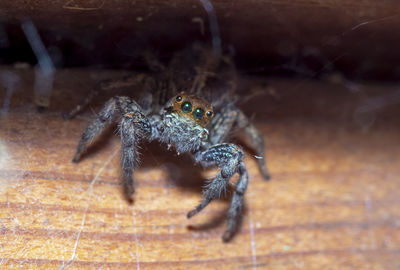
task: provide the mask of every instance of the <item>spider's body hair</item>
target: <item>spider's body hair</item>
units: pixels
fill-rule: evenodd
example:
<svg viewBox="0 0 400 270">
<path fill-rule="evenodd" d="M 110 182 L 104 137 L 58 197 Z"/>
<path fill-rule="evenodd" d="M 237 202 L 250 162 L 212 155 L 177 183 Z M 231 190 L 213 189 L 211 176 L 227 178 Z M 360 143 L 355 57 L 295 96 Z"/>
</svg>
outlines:
<svg viewBox="0 0 400 270">
<path fill-rule="evenodd" d="M 208 129 L 204 128 L 195 122 L 191 120 L 176 113 L 172 112 L 173 113 L 164 113 L 161 117 L 153 117 L 153 127 L 151 139 L 156 139 L 163 143 L 167 144 L 168 148 L 173 147 L 176 151 L 178 155 L 182 153 L 190 152 L 194 152 L 200 149 L 201 146 L 207 141 L 208 137 Z"/>
</svg>

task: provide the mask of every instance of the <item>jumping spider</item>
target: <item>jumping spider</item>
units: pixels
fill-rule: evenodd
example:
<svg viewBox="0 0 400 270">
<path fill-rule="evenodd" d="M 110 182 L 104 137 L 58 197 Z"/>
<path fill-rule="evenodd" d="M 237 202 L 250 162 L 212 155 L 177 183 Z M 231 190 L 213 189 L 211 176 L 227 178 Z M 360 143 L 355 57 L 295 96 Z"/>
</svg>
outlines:
<svg viewBox="0 0 400 270">
<path fill-rule="evenodd" d="M 155 76 L 144 75 L 128 77 L 121 80 L 114 80 L 102 82 L 89 96 L 82 105 L 78 106 L 64 117 L 69 119 L 85 107 L 99 90 L 104 90 L 124 86 L 132 86 L 141 83 L 145 90 L 145 95 L 137 102 L 129 97 L 117 96 L 110 99 L 85 130 L 79 143 L 73 162 L 78 162 L 81 156 L 95 137 L 101 134 L 108 125 L 114 122 L 118 123 L 122 149 L 122 164 L 125 193 L 130 200 L 134 193 L 133 172 L 138 166 L 138 146 L 143 140 L 148 141 L 158 140 L 175 150 L 177 154 L 186 153 L 192 155 L 194 161 L 206 167 L 215 166 L 220 168 L 219 173 L 204 187 L 202 202 L 186 215 L 190 218 L 202 210 L 214 199 L 219 197 L 226 189 L 230 179 L 235 173 L 239 173 L 239 179 L 235 187 L 228 213 L 228 221 L 227 228 L 222 237 L 223 241 L 228 241 L 236 231 L 243 204 L 243 199 L 248 183 L 248 175 L 244 162 L 244 152 L 240 146 L 227 142 L 229 133 L 235 128 L 240 128 L 244 130 L 257 154 L 259 168 L 264 178 L 268 181 L 269 177 L 265 162 L 264 140 L 256 128 L 251 124 L 249 120 L 235 104 L 235 77 L 233 65 L 228 57 L 215 57 L 211 51 L 195 47 L 175 57 L 167 67 L 148 55 L 146 59 Z M 187 62 L 196 63 L 188 67 Z"/>
</svg>

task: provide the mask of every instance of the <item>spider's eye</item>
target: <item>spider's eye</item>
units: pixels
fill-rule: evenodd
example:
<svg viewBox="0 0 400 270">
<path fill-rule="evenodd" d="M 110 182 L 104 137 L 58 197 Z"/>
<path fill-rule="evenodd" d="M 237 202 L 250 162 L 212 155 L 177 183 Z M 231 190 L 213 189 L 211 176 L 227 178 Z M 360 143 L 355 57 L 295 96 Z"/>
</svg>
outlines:
<svg viewBox="0 0 400 270">
<path fill-rule="evenodd" d="M 177 102 L 181 102 L 183 98 L 181 97 L 183 96 L 177 96 L 176 99 Z"/>
<path fill-rule="evenodd" d="M 198 108 L 194 110 L 193 115 L 196 119 L 202 119 L 202 118 L 204 114 L 204 110 L 200 108 Z"/>
<path fill-rule="evenodd" d="M 182 111 L 185 113 L 190 113 L 192 110 L 192 104 L 189 102 L 184 102 L 181 106 Z"/>
<path fill-rule="evenodd" d="M 213 116 L 213 112 L 212 111 L 208 111 L 206 114 L 208 118 L 209 116 L 209 118 Z"/>
</svg>

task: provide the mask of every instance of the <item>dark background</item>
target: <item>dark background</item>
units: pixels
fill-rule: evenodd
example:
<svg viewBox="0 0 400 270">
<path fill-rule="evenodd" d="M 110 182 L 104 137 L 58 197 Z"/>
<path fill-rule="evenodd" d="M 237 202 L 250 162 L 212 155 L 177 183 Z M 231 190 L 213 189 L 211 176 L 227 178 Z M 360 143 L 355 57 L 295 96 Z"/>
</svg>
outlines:
<svg viewBox="0 0 400 270">
<path fill-rule="evenodd" d="M 219 27 L 223 50 L 232 54 L 240 72 L 247 74 L 289 76 L 312 78 L 319 78 L 336 74 L 351 80 L 380 80 L 396 82 L 400 77 L 399 61 L 400 57 L 400 4 L 397 0 L 377 1 L 355 1 L 349 0 L 327 1 L 298 0 L 294 1 L 258 1 L 220 1 L 212 1 Z M 155 53 L 162 61 L 168 61 L 173 52 L 199 40 L 210 43 L 212 38 L 210 31 L 208 14 L 200 1 L 188 0 L 162 1 L 94 0 L 90 1 L 76 0 L 53 1 L 47 0 L 26 1 L 22 0 L 2 0 L 0 4 L 0 64 L 12 64 L 19 62 L 35 65 L 37 60 L 20 25 L 25 21 L 31 21 L 38 31 L 42 40 L 56 67 L 88 67 L 122 69 L 141 69 L 145 68 L 142 58 L 143 51 L 148 49 Z"/>
</svg>

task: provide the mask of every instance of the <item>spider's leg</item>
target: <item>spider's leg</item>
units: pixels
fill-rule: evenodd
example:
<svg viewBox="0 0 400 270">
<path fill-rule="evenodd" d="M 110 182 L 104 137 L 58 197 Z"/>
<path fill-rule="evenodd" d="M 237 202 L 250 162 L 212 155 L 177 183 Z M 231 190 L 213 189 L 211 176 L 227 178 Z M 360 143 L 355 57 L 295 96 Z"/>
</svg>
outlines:
<svg viewBox="0 0 400 270">
<path fill-rule="evenodd" d="M 220 143 L 226 140 L 229 134 L 235 126 L 244 130 L 246 134 L 250 139 L 250 143 L 252 148 L 254 148 L 258 157 L 257 160 L 260 171 L 263 176 L 265 180 L 269 180 L 270 176 L 266 166 L 265 157 L 264 140 L 260 133 L 245 115 L 242 111 L 232 105 L 228 105 L 222 109 L 220 113 L 213 118 L 212 123 L 210 130 L 210 143 L 215 144 Z"/>
<path fill-rule="evenodd" d="M 122 147 L 122 165 L 124 176 L 124 185 L 127 196 L 130 200 L 134 192 L 132 173 L 138 162 L 138 155 L 137 146 L 140 140 L 141 139 L 151 134 L 151 125 L 149 121 L 146 117 L 141 107 L 134 101 L 127 97 L 114 97 L 108 101 L 100 112 L 92 121 L 83 133 L 82 137 L 78 145 L 76 153 L 73 159 L 74 162 L 78 162 L 83 152 L 87 149 L 88 145 L 96 136 L 100 135 L 105 128 L 111 123 L 120 119 L 119 128 Z"/>
<path fill-rule="evenodd" d="M 238 110 L 231 106 L 227 106 L 222 109 L 220 113 L 216 114 L 212 121 L 211 126 L 209 130 L 209 141 L 213 144 L 217 144 L 221 143 L 226 140 L 235 125 L 238 113 Z"/>
<path fill-rule="evenodd" d="M 248 137 L 250 138 L 251 147 L 256 151 L 258 167 L 262 175 L 265 180 L 270 180 L 270 175 L 267 168 L 266 164 L 264 139 L 256 127 L 252 124 L 248 118 L 242 111 L 238 110 L 238 114 L 237 121 L 238 127 L 243 129 Z"/>
<path fill-rule="evenodd" d="M 243 162 L 241 162 L 238 168 L 238 172 L 240 176 L 239 180 L 237 184 L 232 198 L 230 207 L 228 211 L 228 221 L 227 228 L 222 237 L 223 241 L 225 242 L 229 241 L 236 231 L 240 216 L 243 207 L 244 201 L 244 194 L 247 188 L 248 184 L 248 174 L 245 166 Z"/>
<path fill-rule="evenodd" d="M 80 141 L 77 148 L 76 153 L 73 159 L 73 162 L 78 162 L 81 156 L 86 150 L 89 144 L 99 135 L 100 135 L 109 124 L 120 119 L 121 115 L 133 111 L 138 110 L 139 106 L 136 102 L 132 100 L 127 97 L 114 97 L 108 100 L 101 111 L 97 115 L 90 123 L 83 133 Z"/>
<path fill-rule="evenodd" d="M 132 75 L 117 79 L 104 80 L 98 83 L 90 92 L 87 97 L 83 100 L 81 104 L 79 104 L 69 112 L 63 113 L 63 119 L 67 120 L 71 119 L 86 108 L 90 103 L 99 93 L 113 89 L 117 89 L 119 88 L 133 86 L 138 84 L 142 82 L 147 77 L 143 74 L 135 74 L 137 75 Z"/>
<path fill-rule="evenodd" d="M 203 166 L 217 166 L 221 168 L 220 172 L 217 175 L 206 187 L 203 193 L 203 198 L 199 205 L 187 214 L 188 218 L 192 217 L 203 209 L 214 199 L 219 197 L 225 190 L 229 180 L 235 173 L 239 173 L 240 177 L 233 196 L 230 208 L 228 212 L 228 227 L 223 237 L 223 241 L 228 241 L 232 236 L 236 230 L 243 203 L 243 196 L 247 187 L 248 175 L 243 161 L 244 153 L 237 145 L 224 143 L 222 144 L 215 145 L 202 152 L 198 152 L 195 156 L 196 162 L 200 162 Z"/>
<path fill-rule="evenodd" d="M 149 121 L 145 116 L 140 110 L 136 110 L 127 113 L 123 116 L 119 125 L 122 149 L 122 166 L 124 177 L 124 190 L 128 200 L 132 200 L 132 195 L 134 194 L 133 171 L 138 165 L 139 158 L 139 154 L 137 148 L 139 141 L 146 136 L 151 135 L 151 125 Z"/>
<path fill-rule="evenodd" d="M 161 72 L 165 71 L 166 68 L 149 49 L 144 52 L 144 59 L 149 69 L 155 72 Z"/>
</svg>

